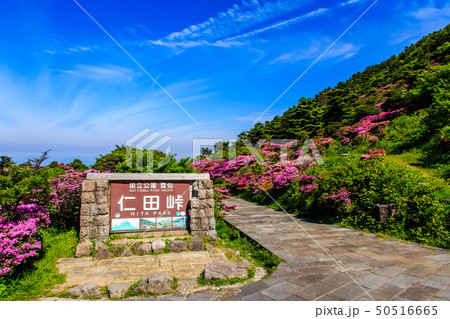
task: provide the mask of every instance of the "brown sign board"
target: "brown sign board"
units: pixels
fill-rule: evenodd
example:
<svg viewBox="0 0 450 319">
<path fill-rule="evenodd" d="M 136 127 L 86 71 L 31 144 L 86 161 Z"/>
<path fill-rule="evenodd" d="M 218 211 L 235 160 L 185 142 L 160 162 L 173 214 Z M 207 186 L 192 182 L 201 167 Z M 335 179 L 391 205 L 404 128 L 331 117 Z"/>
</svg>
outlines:
<svg viewBox="0 0 450 319">
<path fill-rule="evenodd" d="M 110 212 L 110 233 L 127 232 L 141 232 L 186 229 L 187 221 L 187 210 L 190 194 L 190 182 L 160 181 L 111 181 L 110 186 L 111 193 Z"/>
</svg>

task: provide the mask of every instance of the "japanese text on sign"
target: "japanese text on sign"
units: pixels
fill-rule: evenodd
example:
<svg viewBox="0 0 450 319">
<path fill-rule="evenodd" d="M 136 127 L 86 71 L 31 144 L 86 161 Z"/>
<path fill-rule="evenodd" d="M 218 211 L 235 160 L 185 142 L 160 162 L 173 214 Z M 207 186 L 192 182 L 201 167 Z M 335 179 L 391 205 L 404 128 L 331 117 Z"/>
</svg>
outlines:
<svg viewBox="0 0 450 319">
<path fill-rule="evenodd" d="M 142 231 L 177 229 L 186 229 L 186 224 L 187 216 L 186 212 L 189 199 L 189 183 L 155 182 L 141 182 L 111 182 L 111 232 Z"/>
</svg>

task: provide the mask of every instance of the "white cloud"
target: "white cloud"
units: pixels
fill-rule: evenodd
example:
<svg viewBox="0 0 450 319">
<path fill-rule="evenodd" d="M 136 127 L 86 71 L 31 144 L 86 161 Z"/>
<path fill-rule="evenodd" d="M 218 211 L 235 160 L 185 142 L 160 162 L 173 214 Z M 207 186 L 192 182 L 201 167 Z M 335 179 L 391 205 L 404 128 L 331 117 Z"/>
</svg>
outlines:
<svg viewBox="0 0 450 319">
<path fill-rule="evenodd" d="M 280 63 L 293 63 L 302 60 L 309 60 L 317 58 L 321 54 L 325 51 L 332 42 L 332 39 L 324 38 L 320 40 L 312 40 L 309 46 L 305 48 L 299 48 L 287 53 L 285 53 L 277 57 L 270 62 L 271 64 Z M 360 45 L 356 45 L 352 43 L 346 42 L 338 42 L 324 55 L 323 59 L 330 58 L 335 58 L 346 59 L 356 55 L 359 51 L 361 47 Z"/>
<path fill-rule="evenodd" d="M 83 46 L 80 46 L 76 47 L 68 48 L 67 50 L 71 52 L 83 52 L 92 50 L 92 48 Z"/>
<path fill-rule="evenodd" d="M 47 49 L 42 51 L 49 54 L 68 54 L 85 53 L 92 52 L 100 50 L 107 50 L 107 48 L 99 48 L 96 44 L 91 45 L 83 44 L 85 45 L 76 44 L 66 40 L 64 39 L 52 39 L 52 48 Z"/>
<path fill-rule="evenodd" d="M 172 33 L 158 40 L 147 41 L 150 44 L 171 47 L 189 48 L 204 45 L 226 47 L 243 45 L 241 41 L 236 41 L 237 38 L 244 38 L 261 33 L 265 31 L 282 27 L 302 20 L 323 13 L 325 9 L 321 9 L 290 19 L 275 23 L 265 27 L 258 27 L 261 25 L 277 18 L 284 14 L 294 12 L 310 1 L 302 0 L 289 0 L 263 1 L 253 0 L 247 1 L 243 0 L 241 5 L 234 5 L 226 11 L 218 13 L 215 17 L 211 17 L 205 21 L 196 25 L 192 25 L 180 31 Z M 245 31 L 253 28 L 257 28 L 252 31 Z"/>
<path fill-rule="evenodd" d="M 172 48 L 181 48 L 185 49 L 201 46 L 228 47 L 239 46 L 245 45 L 243 42 L 235 41 L 223 41 L 221 40 L 213 42 L 209 42 L 205 40 L 201 40 L 195 41 L 190 40 L 176 41 L 168 42 L 161 40 L 151 40 L 147 42 L 155 45 Z"/>
<path fill-rule="evenodd" d="M 167 47 L 174 49 L 184 49 L 202 46 L 231 47 L 246 45 L 249 41 L 248 39 L 269 31 L 285 28 L 302 21 L 320 16 L 334 9 L 348 5 L 366 2 L 368 0 L 349 0 L 341 3 L 334 7 L 316 9 L 308 13 L 304 13 L 288 19 L 279 20 L 279 18 L 288 13 L 297 13 L 301 7 L 311 1 L 299 0 L 293 0 L 285 1 L 279 0 L 273 1 L 243 0 L 240 5 L 234 5 L 226 11 L 218 13 L 215 17 L 211 17 L 205 21 L 196 25 L 192 25 L 180 31 L 171 33 L 164 37 L 157 40 L 152 40 L 145 42 L 148 44 Z"/>
<path fill-rule="evenodd" d="M 311 12 L 297 17 L 281 21 L 268 26 L 257 29 L 254 30 L 243 34 L 228 38 L 222 41 L 226 42 L 249 37 L 271 30 L 280 28 L 288 26 L 292 24 L 297 23 L 304 20 L 305 19 L 315 17 L 321 15 L 329 10 L 325 8 L 321 8 L 319 9 Z"/>
<path fill-rule="evenodd" d="M 70 70 L 59 70 L 63 74 L 98 81 L 121 81 L 125 80 L 130 81 L 136 76 L 136 72 L 132 69 L 120 66 L 112 65 L 104 65 L 100 66 L 92 65 L 77 65 L 74 69 Z"/>
<path fill-rule="evenodd" d="M 350 0 L 343 2 L 338 5 L 340 6 L 345 6 L 361 2 L 365 1 L 366 0 Z"/>
<path fill-rule="evenodd" d="M 416 11 L 410 12 L 409 15 L 417 19 L 422 21 L 439 19 L 446 18 L 450 18 L 450 4 L 448 4 L 444 7 L 440 9 L 430 6 L 431 7 L 421 8 Z"/>
<path fill-rule="evenodd" d="M 357 54 L 361 46 L 350 43 L 341 42 L 334 46 L 325 56 L 326 57 L 339 57 L 342 59 L 346 59 L 352 57 Z"/>
<path fill-rule="evenodd" d="M 396 45 L 404 43 L 409 45 L 417 41 L 425 35 L 435 31 L 448 25 L 450 18 L 450 4 L 447 4 L 445 7 L 441 8 L 430 6 L 408 12 L 405 16 L 406 19 L 405 28 L 392 34 L 391 37 L 391 44 Z"/>
</svg>

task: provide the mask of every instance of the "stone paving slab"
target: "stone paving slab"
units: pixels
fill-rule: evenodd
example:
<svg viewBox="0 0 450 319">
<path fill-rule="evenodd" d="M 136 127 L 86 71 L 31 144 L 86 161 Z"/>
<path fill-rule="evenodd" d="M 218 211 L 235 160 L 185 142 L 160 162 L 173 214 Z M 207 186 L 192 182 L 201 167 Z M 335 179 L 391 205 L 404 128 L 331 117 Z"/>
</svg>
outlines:
<svg viewBox="0 0 450 319">
<path fill-rule="evenodd" d="M 406 242 L 390 238 L 382 238 L 376 235 L 317 222 L 305 218 L 291 217 L 283 212 L 277 211 L 235 198 L 226 199 L 226 205 L 236 205 L 236 209 L 225 216 L 225 220 L 284 260 L 270 278 L 236 289 L 235 295 L 229 295 L 222 300 L 376 300 L 384 301 L 391 300 L 450 300 L 450 254 L 448 250 L 433 247 L 427 248 L 415 243 Z"/>
<path fill-rule="evenodd" d="M 196 279 L 198 275 L 202 272 L 206 264 L 214 260 L 227 260 L 223 253 L 210 253 L 206 251 L 190 252 L 173 253 L 149 256 L 132 256 L 101 260 L 95 260 L 91 257 L 75 258 L 63 258 L 58 260 L 57 268 L 60 273 L 66 274 L 66 282 L 59 287 L 64 288 L 79 285 L 90 281 L 94 281 L 101 286 L 109 284 L 113 282 L 134 282 L 152 273 L 161 272 L 166 272 L 170 275 L 182 279 Z"/>
</svg>

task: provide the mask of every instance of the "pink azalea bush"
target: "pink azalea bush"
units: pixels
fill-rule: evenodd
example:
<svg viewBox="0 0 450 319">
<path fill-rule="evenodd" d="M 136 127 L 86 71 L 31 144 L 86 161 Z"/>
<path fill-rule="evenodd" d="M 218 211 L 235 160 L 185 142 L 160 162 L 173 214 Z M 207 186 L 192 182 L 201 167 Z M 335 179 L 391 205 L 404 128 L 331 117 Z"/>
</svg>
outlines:
<svg viewBox="0 0 450 319">
<path fill-rule="evenodd" d="M 62 205 L 60 204 L 71 202 L 79 199 L 80 195 L 81 185 L 85 179 L 88 173 L 99 173 L 101 172 L 93 169 L 81 172 L 74 171 L 73 168 L 69 167 L 68 172 L 64 174 L 59 175 L 57 178 L 50 180 L 52 198 L 51 199 L 51 203 L 58 206 Z"/>
<path fill-rule="evenodd" d="M 19 218 L 16 220 L 9 220 L 0 216 L 0 275 L 5 275 L 13 271 L 15 267 L 21 264 L 30 258 L 36 256 L 41 248 L 41 242 L 37 234 L 39 229 L 50 225 L 49 214 L 45 211 L 45 207 L 34 204 L 26 204 L 17 206 L 15 212 Z"/>
<path fill-rule="evenodd" d="M 301 172 L 315 165 L 314 157 L 308 156 L 304 156 L 301 149 L 296 151 L 293 149 L 294 143 L 290 142 L 283 145 L 266 142 L 258 152 L 263 161 L 259 164 L 253 156 L 245 155 L 238 156 L 234 159 L 230 160 L 218 159 L 215 160 L 207 158 L 196 161 L 192 164 L 197 171 L 210 174 L 211 179 L 223 182 L 229 186 L 215 189 L 220 193 L 219 198 L 226 198 L 230 196 L 228 188 L 238 190 L 250 190 L 255 194 L 257 194 L 275 189 L 281 189 L 288 186 L 295 181 L 299 182 L 301 186 L 301 190 L 306 193 L 318 188 L 318 184 L 314 183 L 316 177 L 307 175 Z M 320 139 L 319 144 L 324 145 L 331 143 L 333 139 Z M 288 150 L 286 154 L 281 153 L 282 149 Z"/>
<path fill-rule="evenodd" d="M 326 137 L 322 138 L 317 138 L 314 142 L 317 147 L 322 150 L 324 147 L 329 145 L 333 142 L 333 138 L 329 138 Z"/>
<path fill-rule="evenodd" d="M 216 187 L 214 188 L 215 192 L 215 200 L 217 204 L 220 209 L 226 212 L 229 212 L 233 210 L 237 206 L 235 205 L 224 205 L 223 200 L 231 197 L 230 191 L 225 187 Z M 219 216 L 223 216 L 220 213 Z"/>
<path fill-rule="evenodd" d="M 351 201 L 349 197 L 350 194 L 345 187 L 340 189 L 336 192 L 329 195 L 322 195 L 323 202 L 326 204 L 330 205 L 333 209 L 337 209 L 338 211 L 343 212 L 350 210 L 351 206 Z"/>
<path fill-rule="evenodd" d="M 318 177 L 314 176 L 310 176 L 306 174 L 303 173 L 298 176 L 298 182 L 300 186 L 300 190 L 304 193 L 308 193 L 318 188 L 318 184 L 316 183 L 315 182 L 317 178 L 320 178 L 320 176 Z"/>
<path fill-rule="evenodd" d="M 383 149 L 371 149 L 365 154 L 361 155 L 360 159 L 361 158 L 363 160 L 367 160 L 379 157 L 385 157 L 386 155 L 386 151 Z"/>
<path fill-rule="evenodd" d="M 229 192 L 229 190 L 224 187 L 215 187 L 214 190 L 216 190 L 219 194 L 219 198 L 222 199 L 230 198 L 231 196 Z"/>
<path fill-rule="evenodd" d="M 99 173 L 99 171 L 93 169 L 82 172 L 75 171 L 70 166 L 66 168 L 66 173 L 60 175 L 56 178 L 52 179 L 49 181 L 51 193 L 51 198 L 49 202 L 48 207 L 51 217 L 54 221 L 56 226 L 66 228 L 77 227 L 79 222 L 78 215 L 80 203 L 81 191 L 81 185 L 83 181 L 88 173 Z"/>
<path fill-rule="evenodd" d="M 383 133 L 385 127 L 390 123 L 390 119 L 398 116 L 406 109 L 402 108 L 401 109 L 383 112 L 377 115 L 370 115 L 363 118 L 356 123 L 350 126 L 346 126 L 341 129 L 337 134 L 337 135 L 342 137 L 341 144 L 347 144 L 353 140 L 359 143 L 363 143 L 366 141 L 372 142 L 378 140 L 377 136 Z"/>
<path fill-rule="evenodd" d="M 373 104 L 381 112 L 380 114 L 370 115 L 366 116 L 356 123 L 352 125 L 343 127 L 336 135 L 336 136 L 341 138 L 341 144 L 347 144 L 354 140 L 358 144 L 365 144 L 378 141 L 378 138 L 382 136 L 386 127 L 390 122 L 390 120 L 400 115 L 405 109 L 405 108 L 384 111 L 383 108 L 389 100 L 389 97 L 395 92 L 407 92 L 408 85 L 402 83 L 402 80 L 395 83 L 386 85 L 375 89 L 377 91 L 370 94 L 363 94 L 357 99 L 362 103 Z"/>
<path fill-rule="evenodd" d="M 48 181 L 42 187 L 50 190 L 50 197 L 42 197 L 39 201 L 36 197 L 43 193 L 43 189 L 31 189 L 28 196 L 15 207 L 7 209 L 0 207 L 0 275 L 5 275 L 13 273 L 15 268 L 37 255 L 40 250 L 42 245 L 39 234 L 39 230 L 50 225 L 50 218 L 53 226 L 69 229 L 73 227 L 78 227 L 79 223 L 78 217 L 82 182 L 86 177 L 87 173 L 96 172 L 100 172 L 95 170 L 90 170 L 82 172 L 77 172 L 70 166 L 66 166 L 58 165 L 58 169 L 63 169 L 60 175 Z M 46 205 L 38 205 L 37 202 L 42 202 L 42 198 L 46 198 Z"/>
</svg>

